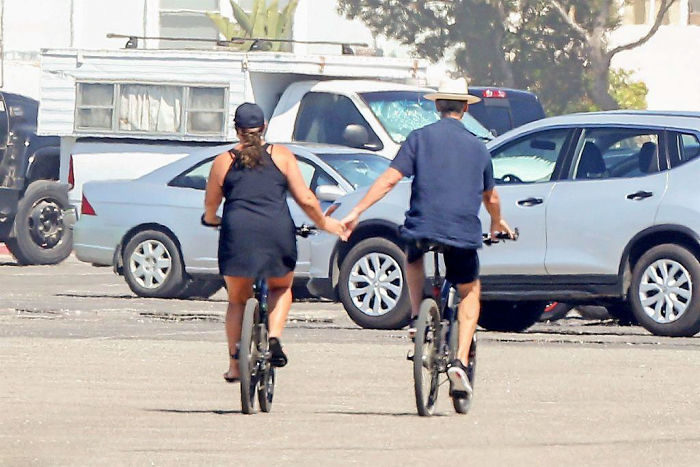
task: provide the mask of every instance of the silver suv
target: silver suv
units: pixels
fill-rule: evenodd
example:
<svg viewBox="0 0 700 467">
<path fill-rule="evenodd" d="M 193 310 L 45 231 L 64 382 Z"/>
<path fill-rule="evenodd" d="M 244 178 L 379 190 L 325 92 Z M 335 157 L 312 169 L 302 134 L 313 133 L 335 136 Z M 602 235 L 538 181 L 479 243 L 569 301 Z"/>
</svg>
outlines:
<svg viewBox="0 0 700 467">
<path fill-rule="evenodd" d="M 481 255 L 484 304 L 480 324 L 489 330 L 523 330 L 535 322 L 548 301 L 605 305 L 613 315 L 634 319 L 655 335 L 690 336 L 700 331 L 700 187 L 700 112 L 639 112 L 617 111 L 569 115 L 541 120 L 512 130 L 489 143 L 504 217 L 521 231 L 520 240 L 482 249 Z M 313 240 L 310 289 L 315 294 L 342 301 L 350 316 L 363 327 L 392 328 L 403 326 L 409 312 L 401 246 L 396 227 L 402 223 L 410 195 L 410 182 L 403 182 L 385 198 L 367 211 L 349 242 L 343 243 L 321 233 Z M 343 217 L 365 193 L 365 189 L 343 197 L 336 203 L 334 217 Z M 482 209 L 482 222 L 488 222 L 487 215 Z"/>
</svg>

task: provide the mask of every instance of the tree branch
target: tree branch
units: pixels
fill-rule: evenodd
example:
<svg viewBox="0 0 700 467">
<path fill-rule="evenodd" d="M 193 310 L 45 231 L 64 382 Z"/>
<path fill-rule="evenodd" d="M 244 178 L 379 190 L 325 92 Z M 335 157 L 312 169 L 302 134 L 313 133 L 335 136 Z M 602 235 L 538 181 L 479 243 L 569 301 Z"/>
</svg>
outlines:
<svg viewBox="0 0 700 467">
<path fill-rule="evenodd" d="M 590 38 L 585 28 L 576 22 L 573 11 L 571 9 L 568 13 L 565 8 L 559 1 L 555 0 L 549 0 L 549 2 L 558 12 L 567 25 L 568 25 L 588 42 L 590 42 Z"/>
<path fill-rule="evenodd" d="M 659 29 L 663 21 L 664 17 L 671 7 L 677 0 L 661 0 L 661 4 L 654 23 L 646 35 L 636 41 L 616 47 L 607 53 L 608 58 L 610 59 L 619 52 L 632 49 L 642 45 L 648 41 Z"/>
</svg>

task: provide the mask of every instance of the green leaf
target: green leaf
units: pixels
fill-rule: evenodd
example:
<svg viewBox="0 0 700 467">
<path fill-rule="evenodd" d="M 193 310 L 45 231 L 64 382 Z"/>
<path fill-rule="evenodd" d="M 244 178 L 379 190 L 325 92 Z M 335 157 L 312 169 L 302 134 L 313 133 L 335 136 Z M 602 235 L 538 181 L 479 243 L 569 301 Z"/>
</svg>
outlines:
<svg viewBox="0 0 700 467">
<path fill-rule="evenodd" d="M 248 15 L 234 0 L 229 0 L 232 7 L 234 17 L 237 22 L 245 32 L 245 35 L 252 36 L 253 32 L 253 24 L 250 17 Z"/>
<path fill-rule="evenodd" d="M 235 26 L 228 18 L 224 17 L 218 13 L 207 12 L 206 14 L 210 19 L 216 26 L 219 31 L 226 39 L 226 40 L 230 40 L 234 33 Z"/>
</svg>

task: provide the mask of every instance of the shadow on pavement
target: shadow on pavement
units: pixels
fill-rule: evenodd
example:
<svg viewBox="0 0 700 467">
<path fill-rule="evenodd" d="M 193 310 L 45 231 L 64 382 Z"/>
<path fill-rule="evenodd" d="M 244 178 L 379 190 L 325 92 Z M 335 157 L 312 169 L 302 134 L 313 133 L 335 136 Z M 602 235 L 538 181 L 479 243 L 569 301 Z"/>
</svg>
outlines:
<svg viewBox="0 0 700 467">
<path fill-rule="evenodd" d="M 145 411 L 150 412 L 170 413 L 181 414 L 210 414 L 223 415 L 238 414 L 242 414 L 242 410 L 220 410 L 214 409 L 210 410 L 202 409 L 193 409 L 189 410 L 185 409 L 144 409 Z"/>
<path fill-rule="evenodd" d="M 368 411 L 323 411 L 321 412 L 314 412 L 317 414 L 342 415 L 349 415 L 372 416 L 399 417 L 407 416 L 418 417 L 418 414 L 415 412 L 390 412 Z M 446 416 L 446 414 L 435 414 L 432 416 Z"/>
</svg>

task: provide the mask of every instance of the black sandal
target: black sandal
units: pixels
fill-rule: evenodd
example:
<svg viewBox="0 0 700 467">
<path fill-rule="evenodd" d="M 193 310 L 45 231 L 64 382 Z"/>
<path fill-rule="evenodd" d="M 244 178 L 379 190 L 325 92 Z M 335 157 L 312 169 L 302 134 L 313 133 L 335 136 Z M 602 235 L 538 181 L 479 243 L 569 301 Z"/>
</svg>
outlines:
<svg viewBox="0 0 700 467">
<path fill-rule="evenodd" d="M 222 375 L 227 383 L 234 383 L 240 381 L 240 377 L 229 377 L 227 376 L 228 372 L 228 371 Z M 230 357 L 235 360 L 238 360 L 238 351 L 234 354 L 230 354 Z"/>
<path fill-rule="evenodd" d="M 270 360 L 270 364 L 274 367 L 284 367 L 288 363 L 288 359 L 282 348 L 282 346 L 278 338 L 272 336 L 269 340 L 269 348 L 271 353 Z"/>
</svg>

